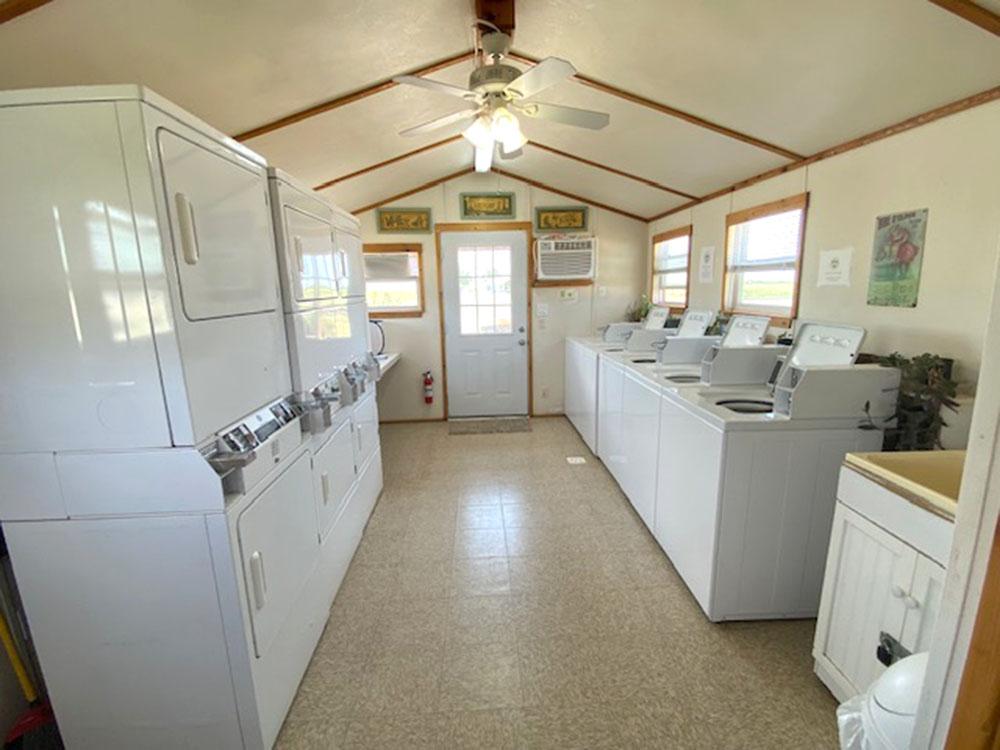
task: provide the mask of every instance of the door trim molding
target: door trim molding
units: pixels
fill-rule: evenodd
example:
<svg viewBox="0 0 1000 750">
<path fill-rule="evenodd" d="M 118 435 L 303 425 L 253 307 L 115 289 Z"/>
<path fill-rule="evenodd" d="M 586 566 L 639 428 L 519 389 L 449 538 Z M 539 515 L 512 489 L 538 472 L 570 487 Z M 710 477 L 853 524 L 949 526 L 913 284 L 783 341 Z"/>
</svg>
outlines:
<svg viewBox="0 0 1000 750">
<path fill-rule="evenodd" d="M 528 344 L 527 361 L 528 417 L 534 416 L 533 390 L 533 332 L 532 283 L 534 275 L 533 240 L 533 224 L 529 221 L 524 222 L 462 222 L 436 223 L 434 229 L 439 328 L 442 381 L 442 402 L 445 421 L 449 418 L 449 407 L 447 383 L 447 360 L 444 322 L 445 316 L 442 267 L 441 234 L 447 232 L 524 231 L 526 236 L 527 268 L 526 290 L 527 302 L 526 312 L 527 320 L 527 340 Z"/>
</svg>

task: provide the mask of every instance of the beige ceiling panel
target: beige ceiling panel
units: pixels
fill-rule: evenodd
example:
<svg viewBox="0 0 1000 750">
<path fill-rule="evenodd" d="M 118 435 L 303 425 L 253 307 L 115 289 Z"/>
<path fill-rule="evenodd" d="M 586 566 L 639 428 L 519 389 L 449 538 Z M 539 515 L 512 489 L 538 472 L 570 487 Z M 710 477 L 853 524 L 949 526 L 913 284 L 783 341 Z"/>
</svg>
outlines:
<svg viewBox="0 0 1000 750">
<path fill-rule="evenodd" d="M 1000 44 L 995 36 L 925 0 L 843 0 L 823 3 L 794 0 L 743 0 L 727 2 L 691 2 L 687 0 L 588 3 L 557 0 L 519 5 L 515 48 L 538 57 L 553 55 L 570 59 L 582 73 L 801 153 L 811 153 L 1000 84 Z"/>
<path fill-rule="evenodd" d="M 349 211 L 357 209 L 407 191 L 465 168 L 472 168 L 472 148 L 465 139 L 367 173 L 320 191 L 339 206 Z"/>
<path fill-rule="evenodd" d="M 538 101 L 603 111 L 610 114 L 611 122 L 604 130 L 594 131 L 521 116 L 525 132 L 530 139 L 652 180 L 687 193 L 700 195 L 774 167 L 790 163 L 787 159 L 759 148 L 621 99 L 607 95 L 576 83 L 565 83 L 536 96 Z"/>
<path fill-rule="evenodd" d="M 467 0 L 421 0 L 415 3 L 392 0 L 296 0 L 273 2 L 234 0 L 142 2 L 134 0 L 58 0 L 0 26 L 0 89 L 42 86 L 142 82 L 226 132 L 237 133 L 402 72 L 457 54 L 471 47 L 472 6 Z"/>
<path fill-rule="evenodd" d="M 496 166 L 515 175 L 540 182 L 558 189 L 643 217 L 664 211 L 683 203 L 686 199 L 643 184 L 567 158 L 527 146 L 522 156 L 512 160 L 498 160 Z"/>
<path fill-rule="evenodd" d="M 372 95 L 259 137 L 248 140 L 246 144 L 276 165 L 312 185 L 318 185 L 456 134 L 461 128 L 452 128 L 414 137 L 398 136 L 398 130 L 462 109 L 465 103 L 457 98 L 407 86 L 397 86 L 389 90 Z M 436 80 L 465 85 L 472 62 L 456 65 L 433 76 Z"/>
</svg>

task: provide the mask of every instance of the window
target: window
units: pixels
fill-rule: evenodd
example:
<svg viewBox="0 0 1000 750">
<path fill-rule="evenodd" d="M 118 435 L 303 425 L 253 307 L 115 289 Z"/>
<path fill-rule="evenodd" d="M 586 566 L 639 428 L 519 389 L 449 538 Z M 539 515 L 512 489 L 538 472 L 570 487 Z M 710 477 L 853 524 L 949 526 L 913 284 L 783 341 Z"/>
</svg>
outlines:
<svg viewBox="0 0 1000 750">
<path fill-rule="evenodd" d="M 366 284 L 366 298 L 370 314 L 380 317 L 420 317 L 423 313 L 422 249 L 420 244 L 365 244 L 364 249 L 364 265 Z"/>
<path fill-rule="evenodd" d="M 461 335 L 512 334 L 511 277 L 512 247 L 498 245 L 492 246 L 462 247 L 458 249 L 458 262 L 460 318 Z"/>
<path fill-rule="evenodd" d="M 652 271 L 650 300 L 653 304 L 672 308 L 683 309 L 687 306 L 689 280 L 691 225 L 653 236 L 652 244 Z"/>
<path fill-rule="evenodd" d="M 726 261 L 723 295 L 723 305 L 726 311 L 768 315 L 781 321 L 789 321 L 796 316 L 798 286 L 808 193 L 730 214 L 727 218 Z"/>
</svg>

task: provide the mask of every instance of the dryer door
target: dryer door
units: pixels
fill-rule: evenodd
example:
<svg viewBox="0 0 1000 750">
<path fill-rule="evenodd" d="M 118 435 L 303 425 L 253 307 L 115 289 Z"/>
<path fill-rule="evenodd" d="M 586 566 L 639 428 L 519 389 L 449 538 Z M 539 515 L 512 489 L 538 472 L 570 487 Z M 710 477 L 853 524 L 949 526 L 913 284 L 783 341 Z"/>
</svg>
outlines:
<svg viewBox="0 0 1000 750">
<path fill-rule="evenodd" d="M 277 305 L 274 253 L 267 196 L 267 182 L 263 174 L 165 129 L 159 129 L 157 135 L 171 232 L 184 312 L 188 320 L 203 320 L 274 310 Z"/>
<path fill-rule="evenodd" d="M 363 245 L 360 237 L 342 229 L 337 229 L 334 233 L 336 250 L 338 257 L 338 272 L 340 279 L 340 297 L 362 298 L 365 296 L 365 285 L 363 261 Z"/>
<path fill-rule="evenodd" d="M 316 504 L 320 535 L 325 538 L 338 519 L 356 479 L 355 451 L 352 422 L 346 419 L 314 457 L 314 481 L 316 485 Z"/>
<path fill-rule="evenodd" d="M 335 257 L 330 223 L 286 204 L 283 210 L 288 248 L 285 248 L 288 277 L 294 286 L 293 293 L 298 301 L 330 300 L 338 297 L 337 277 L 335 270 Z"/>
<path fill-rule="evenodd" d="M 318 560 L 319 540 L 309 454 L 305 452 L 242 512 L 237 522 L 239 544 L 256 656 L 261 657 L 266 654 Z"/>
</svg>

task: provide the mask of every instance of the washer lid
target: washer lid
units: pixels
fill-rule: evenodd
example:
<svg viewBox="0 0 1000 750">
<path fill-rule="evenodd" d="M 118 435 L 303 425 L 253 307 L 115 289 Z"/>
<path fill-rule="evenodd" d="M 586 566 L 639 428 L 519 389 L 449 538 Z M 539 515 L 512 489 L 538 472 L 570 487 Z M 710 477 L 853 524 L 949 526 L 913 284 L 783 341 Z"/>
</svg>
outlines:
<svg viewBox="0 0 1000 750">
<path fill-rule="evenodd" d="M 786 359 L 786 366 L 845 365 L 853 364 L 857 357 L 861 345 L 866 335 L 865 329 L 859 327 L 812 323 L 805 323 L 798 331 L 791 350 Z"/>
<path fill-rule="evenodd" d="M 872 696 L 879 707 L 894 714 L 912 716 L 916 713 L 929 656 L 928 651 L 904 658 L 889 668 L 875 683 L 872 689 Z"/>
<path fill-rule="evenodd" d="M 716 317 L 716 312 L 709 310 L 699 310 L 687 309 L 683 315 L 676 333 L 677 337 L 694 337 L 703 336 L 707 330 L 712 324 Z"/>
<path fill-rule="evenodd" d="M 766 316 L 759 316 L 739 315 L 733 317 L 722 339 L 720 346 L 727 348 L 732 347 L 758 346 L 764 341 L 770 322 L 770 318 Z"/>
</svg>

